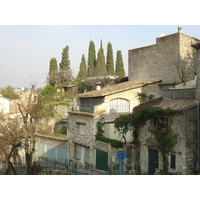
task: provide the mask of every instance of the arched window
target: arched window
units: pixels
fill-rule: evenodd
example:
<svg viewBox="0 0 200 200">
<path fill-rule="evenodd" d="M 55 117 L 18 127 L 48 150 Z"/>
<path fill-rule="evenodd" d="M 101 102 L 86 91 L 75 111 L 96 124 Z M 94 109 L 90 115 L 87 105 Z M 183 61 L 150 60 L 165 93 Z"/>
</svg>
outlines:
<svg viewBox="0 0 200 200">
<path fill-rule="evenodd" d="M 114 99 L 110 101 L 110 112 L 113 113 L 117 113 L 130 112 L 130 101 L 125 99 L 119 98 L 115 99 Z"/>
</svg>

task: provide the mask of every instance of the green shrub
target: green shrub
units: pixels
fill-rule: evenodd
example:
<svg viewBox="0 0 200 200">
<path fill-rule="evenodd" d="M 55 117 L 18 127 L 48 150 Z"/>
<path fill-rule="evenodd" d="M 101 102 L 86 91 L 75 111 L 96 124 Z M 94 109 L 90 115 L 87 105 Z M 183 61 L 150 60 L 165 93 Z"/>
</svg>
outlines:
<svg viewBox="0 0 200 200">
<path fill-rule="evenodd" d="M 123 147 L 123 143 L 120 141 L 108 138 L 103 136 L 97 135 L 96 134 L 96 139 L 97 141 L 101 141 L 106 143 L 110 143 L 113 148 L 122 148 Z"/>
</svg>

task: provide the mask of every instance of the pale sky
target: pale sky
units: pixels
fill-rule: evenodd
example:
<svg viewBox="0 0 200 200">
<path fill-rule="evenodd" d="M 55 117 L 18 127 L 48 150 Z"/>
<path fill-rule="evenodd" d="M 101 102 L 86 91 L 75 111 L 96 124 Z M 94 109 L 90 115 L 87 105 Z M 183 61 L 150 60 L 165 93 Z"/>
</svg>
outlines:
<svg viewBox="0 0 200 200">
<path fill-rule="evenodd" d="M 89 43 L 92 39 L 95 43 L 96 53 L 98 52 L 100 45 L 100 41 L 102 38 L 105 57 L 107 52 L 107 43 L 111 42 L 113 48 L 114 62 L 116 61 L 116 51 L 121 49 L 122 53 L 126 75 L 128 75 L 128 50 L 131 49 L 151 45 L 156 43 L 156 37 L 160 37 L 162 33 L 166 35 L 177 32 L 177 26 L 183 27 L 183 33 L 200 39 L 200 25 L 181 25 L 184 24 L 199 24 L 198 5 L 188 9 L 188 5 L 182 2 L 181 6 L 173 0 L 169 0 L 164 4 L 159 1 L 154 0 L 150 1 L 139 1 L 134 3 L 130 0 L 125 0 L 121 3 L 113 0 L 102 0 L 101 3 L 95 4 L 93 0 L 81 0 L 67 1 L 63 0 L 51 1 L 42 1 L 36 0 L 32 1 L 20 0 L 10 0 L 8 1 L 1 1 L 0 24 L 0 87 L 4 87 L 8 85 L 15 87 L 30 87 L 32 83 L 39 87 L 45 86 L 49 67 L 49 60 L 54 57 L 57 59 L 58 66 L 61 61 L 61 54 L 64 47 L 69 45 L 69 52 L 70 66 L 75 78 L 78 72 L 82 54 L 84 54 L 87 60 Z M 197 1 L 191 0 L 190 4 L 195 6 Z"/>
<path fill-rule="evenodd" d="M 69 46 L 69 52 L 70 66 L 75 78 L 78 72 L 82 54 L 84 54 L 87 60 L 88 54 L 88 49 L 90 40 L 93 40 L 95 44 L 96 52 L 97 53 L 100 46 L 100 41 L 102 38 L 105 57 L 107 52 L 107 43 L 111 42 L 113 47 L 114 61 L 116 61 L 116 54 L 117 50 L 121 50 L 122 52 L 126 76 L 128 72 L 128 50 L 156 43 L 156 37 L 160 37 L 162 33 L 166 35 L 177 32 L 177 27 L 179 26 L 183 27 L 183 33 L 200 39 L 200 26 L 198 25 L 148 25 L 0 25 L 0 87 L 4 87 L 8 85 L 15 87 L 28 87 L 32 84 L 36 83 L 38 88 L 46 84 L 46 79 L 49 68 L 49 62 L 52 57 L 57 58 L 58 66 L 61 61 L 61 56 L 62 50 L 65 46 Z"/>
<path fill-rule="evenodd" d="M 111 42 L 113 47 L 114 61 L 116 61 L 116 54 L 117 50 L 121 50 L 123 56 L 124 66 L 127 76 L 128 74 L 128 50 L 139 47 L 150 45 L 156 43 L 156 37 L 160 37 L 162 33 L 166 35 L 177 32 L 177 27 L 179 26 L 183 27 L 183 33 L 200 39 L 200 26 L 198 25 L 193 26 L 179 25 L 97 25 L 21 25 L 0 25 L 0 87 L 4 87 L 8 85 L 15 87 L 28 87 L 32 84 L 36 83 L 38 88 L 46 84 L 46 77 L 48 73 L 50 59 L 54 57 L 57 59 L 58 65 L 61 61 L 61 56 L 62 50 L 65 46 L 69 46 L 69 52 L 70 66 L 75 78 L 78 72 L 82 54 L 84 54 L 87 60 L 88 54 L 88 49 L 90 40 L 93 40 L 95 44 L 96 52 L 97 53 L 100 46 L 100 41 L 102 38 L 105 57 L 107 52 L 107 43 Z"/>
</svg>

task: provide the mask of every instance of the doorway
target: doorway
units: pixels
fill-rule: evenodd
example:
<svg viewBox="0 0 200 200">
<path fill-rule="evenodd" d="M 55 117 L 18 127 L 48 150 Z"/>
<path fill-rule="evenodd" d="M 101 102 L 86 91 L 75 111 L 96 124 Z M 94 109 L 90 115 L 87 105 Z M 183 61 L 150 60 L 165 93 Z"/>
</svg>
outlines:
<svg viewBox="0 0 200 200">
<path fill-rule="evenodd" d="M 148 151 L 148 174 L 150 175 L 154 175 L 156 171 L 157 168 L 158 170 L 158 150 L 153 149 L 149 148 Z"/>
</svg>

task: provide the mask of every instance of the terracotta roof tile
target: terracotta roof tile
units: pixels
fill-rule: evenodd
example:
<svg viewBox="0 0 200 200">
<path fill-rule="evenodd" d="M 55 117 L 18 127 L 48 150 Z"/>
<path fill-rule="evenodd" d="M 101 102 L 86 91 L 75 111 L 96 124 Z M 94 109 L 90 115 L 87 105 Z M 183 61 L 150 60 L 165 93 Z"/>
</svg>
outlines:
<svg viewBox="0 0 200 200">
<path fill-rule="evenodd" d="M 196 102 L 195 104 L 194 99 L 165 99 L 159 98 L 161 99 L 158 99 L 141 104 L 136 107 L 135 107 L 133 111 L 137 111 L 143 109 L 141 108 L 150 107 L 160 107 L 164 109 L 170 108 L 172 110 L 179 112 L 181 112 L 188 109 L 196 106 Z"/>
<path fill-rule="evenodd" d="M 88 92 L 81 94 L 78 95 L 79 98 L 97 97 L 101 97 L 110 95 L 121 92 L 128 90 L 137 88 L 156 83 L 163 81 L 159 79 L 155 80 L 151 80 L 139 81 L 129 81 L 122 83 L 106 87 L 105 87 L 100 90 L 96 90 L 89 92 Z"/>
</svg>

